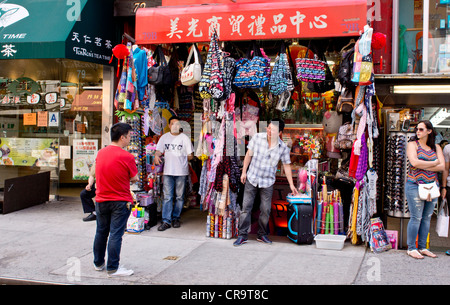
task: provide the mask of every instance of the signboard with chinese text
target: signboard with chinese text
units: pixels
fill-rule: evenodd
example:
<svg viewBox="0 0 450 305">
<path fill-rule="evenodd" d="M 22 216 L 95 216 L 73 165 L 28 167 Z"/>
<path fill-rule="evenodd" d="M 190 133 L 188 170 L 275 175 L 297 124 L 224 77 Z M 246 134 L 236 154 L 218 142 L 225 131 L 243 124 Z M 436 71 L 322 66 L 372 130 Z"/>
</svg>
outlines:
<svg viewBox="0 0 450 305">
<path fill-rule="evenodd" d="M 335 1 L 325 0 L 323 1 L 284 1 L 268 3 L 237 3 L 195 6 L 146 8 L 138 9 L 136 16 L 136 33 L 135 37 L 138 44 L 154 44 L 209 41 L 211 33 L 216 30 L 221 41 L 243 40 L 281 39 L 286 38 L 311 38 L 349 36 L 358 36 L 366 23 L 367 1 L 363 0 L 355 0 Z"/>
<path fill-rule="evenodd" d="M 67 58 L 104 64 L 108 65 L 112 55 L 114 23 L 113 19 L 114 13 L 112 0 L 97 1 L 93 0 L 74 0 L 70 1 L 50 0 L 43 1 L 27 0 L 13 0 L 7 2 L 3 0 L 0 4 L 0 59 L 47 58 Z"/>
</svg>

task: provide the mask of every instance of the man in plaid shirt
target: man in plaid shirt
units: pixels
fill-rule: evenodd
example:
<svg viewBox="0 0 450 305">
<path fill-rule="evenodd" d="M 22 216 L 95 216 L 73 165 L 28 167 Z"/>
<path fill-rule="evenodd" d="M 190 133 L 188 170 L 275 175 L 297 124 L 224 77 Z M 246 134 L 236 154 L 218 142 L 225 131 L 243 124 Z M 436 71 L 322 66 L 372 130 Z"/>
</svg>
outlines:
<svg viewBox="0 0 450 305">
<path fill-rule="evenodd" d="M 260 206 L 259 227 L 257 240 L 261 242 L 270 244 L 272 243 L 267 236 L 267 227 L 271 210 L 271 203 L 273 190 L 278 162 L 282 161 L 286 176 L 293 194 L 297 195 L 298 191 L 294 185 L 290 163 L 290 150 L 284 142 L 280 138 L 285 125 L 283 121 L 279 119 L 273 119 L 268 126 L 266 133 L 258 133 L 253 136 L 248 145 L 248 149 L 244 159 L 244 163 L 241 178 L 241 182 L 245 184 L 242 211 L 240 216 L 238 238 L 234 243 L 235 246 L 239 246 L 247 242 L 249 229 L 251 224 L 251 213 L 255 197 L 258 190 L 260 191 L 260 197 L 261 201 Z"/>
</svg>

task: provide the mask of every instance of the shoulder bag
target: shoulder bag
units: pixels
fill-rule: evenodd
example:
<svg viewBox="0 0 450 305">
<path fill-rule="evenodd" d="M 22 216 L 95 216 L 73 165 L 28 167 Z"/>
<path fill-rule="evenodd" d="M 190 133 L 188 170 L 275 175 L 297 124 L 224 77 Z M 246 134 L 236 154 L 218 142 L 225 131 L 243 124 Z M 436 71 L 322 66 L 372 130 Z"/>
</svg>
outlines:
<svg viewBox="0 0 450 305">
<path fill-rule="evenodd" d="M 181 73 L 181 81 L 182 85 L 186 86 L 190 86 L 200 82 L 202 75 L 201 58 L 196 44 L 193 44 L 190 51 L 186 64 Z M 190 60 L 191 60 L 193 53 L 194 55 L 194 63 L 190 64 Z"/>
<path fill-rule="evenodd" d="M 434 199 L 439 197 L 440 196 L 440 192 L 438 187 L 435 181 L 431 183 L 421 184 L 420 183 L 418 189 L 419 195 L 420 200 L 431 201 Z"/>
</svg>

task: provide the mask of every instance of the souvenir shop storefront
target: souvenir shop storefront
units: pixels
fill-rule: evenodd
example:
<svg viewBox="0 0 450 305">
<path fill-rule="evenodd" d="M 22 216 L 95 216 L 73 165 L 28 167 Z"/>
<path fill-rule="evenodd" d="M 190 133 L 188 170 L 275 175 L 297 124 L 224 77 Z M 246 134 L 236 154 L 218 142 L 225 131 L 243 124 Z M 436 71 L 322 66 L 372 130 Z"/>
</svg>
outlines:
<svg viewBox="0 0 450 305">
<path fill-rule="evenodd" d="M 163 7 L 138 9 L 136 15 L 136 46 L 129 45 L 130 52 L 120 56 L 127 59 L 121 69 L 123 82 L 116 90 L 117 114 L 121 120 L 134 124 L 138 137 L 130 149 L 134 153 L 143 177 L 136 188 L 138 201 L 144 206 L 161 203 L 161 174 L 152 163 L 155 146 L 160 135 L 167 131 L 167 119 L 175 114 L 186 122 L 182 129 L 193 141 L 198 162 L 191 172 L 191 199 L 205 214 L 207 237 L 230 238 L 236 235 L 242 192 L 240 177 L 242 162 L 249 139 L 257 132 L 264 132 L 269 120 L 281 117 L 287 124 L 283 133 L 283 139 L 291 149 L 292 172 L 303 198 L 308 198 L 314 212 L 311 230 L 313 234 L 346 235 L 347 229 L 351 230 L 352 242 L 368 241 L 370 218 L 377 214 L 377 173 L 380 167 L 378 147 L 379 104 L 375 98 L 372 49 L 384 47 L 385 35 L 375 32 L 366 23 L 367 1 L 287 1 L 277 2 L 277 9 L 268 1 L 166 7 L 163 0 Z M 283 166 L 279 165 L 273 197 L 271 233 L 285 235 L 288 229 L 286 200 L 289 190 Z M 128 92 L 127 69 L 138 69 L 136 60 L 140 52 L 147 61 L 140 67 L 147 67 L 147 73 L 137 72 L 148 77 L 149 86 L 142 80 L 141 98 L 128 99 L 134 92 Z M 156 80 L 159 73 L 169 75 L 171 80 L 165 84 Z M 134 88 L 138 97 L 141 78 L 137 76 Z M 357 198 L 353 198 L 355 186 Z"/>
<path fill-rule="evenodd" d="M 112 104 L 114 77 L 114 68 L 109 64 L 115 43 L 113 16 L 113 3 L 109 1 L 74 1 L 70 5 L 63 1 L 39 1 L 18 0 L 0 4 L 0 8 L 2 12 L 0 37 L 0 185 L 2 189 L 8 179 L 35 175 L 39 173 L 50 172 L 50 199 L 58 198 L 61 183 L 85 183 L 89 174 L 89 168 L 95 159 L 97 150 L 110 142 L 104 143 L 103 139 L 108 137 L 103 128 L 112 124 Z M 20 200 L 20 194 L 15 194 L 15 199 Z"/>
</svg>

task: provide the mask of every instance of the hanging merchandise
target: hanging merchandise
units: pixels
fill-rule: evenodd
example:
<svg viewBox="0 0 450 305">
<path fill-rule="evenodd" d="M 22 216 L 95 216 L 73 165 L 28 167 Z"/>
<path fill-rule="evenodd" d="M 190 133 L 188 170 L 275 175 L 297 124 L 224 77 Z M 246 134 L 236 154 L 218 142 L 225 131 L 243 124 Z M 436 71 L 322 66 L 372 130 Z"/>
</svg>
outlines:
<svg viewBox="0 0 450 305">
<path fill-rule="evenodd" d="M 123 44 L 118 44 L 120 45 L 116 45 L 112 50 L 113 54 L 109 63 L 111 64 L 114 57 L 116 57 L 118 60 L 117 73 L 117 77 L 119 76 L 120 66 L 120 60 L 124 60 L 130 55 L 130 51 L 128 47 L 127 49 L 127 46 Z"/>
<path fill-rule="evenodd" d="M 201 80 L 202 74 L 202 67 L 201 56 L 199 52 L 196 44 L 193 44 L 190 51 L 186 64 L 181 73 L 181 83 L 185 86 L 189 86 L 193 85 L 197 83 Z M 194 63 L 190 64 L 191 57 L 194 53 Z"/>
<path fill-rule="evenodd" d="M 223 67 L 223 57 L 222 52 L 219 47 L 217 32 L 215 30 L 212 35 L 207 55 L 206 61 L 201 79 L 199 83 L 199 90 L 201 98 L 206 99 L 211 97 L 217 100 L 222 98 L 224 94 L 224 85 L 223 80 L 224 76 Z"/>
<path fill-rule="evenodd" d="M 156 85 L 172 85 L 172 75 L 168 64 L 165 57 L 162 46 L 158 45 L 154 52 L 153 58 L 157 65 L 148 68 L 148 80 L 149 84 Z"/>
<path fill-rule="evenodd" d="M 124 106 L 124 110 L 130 113 L 135 112 L 139 108 L 139 104 L 138 97 L 136 93 L 137 87 L 137 76 L 132 55 L 131 53 L 127 58 L 127 68 L 126 91 L 126 97 Z M 129 46 L 131 49 L 131 45 L 129 42 Z"/>
<path fill-rule="evenodd" d="M 292 76 L 286 52 L 286 47 L 283 41 L 280 52 L 275 61 L 275 64 L 273 68 L 269 83 L 269 92 L 275 95 L 278 95 L 279 97 L 276 109 L 283 112 L 287 110 L 291 95 L 291 92 L 294 88 Z"/>
<path fill-rule="evenodd" d="M 339 66 L 339 69 L 337 75 L 337 79 L 338 79 L 341 86 L 345 88 L 350 89 L 355 86 L 351 80 L 352 78 L 353 65 L 354 55 L 354 48 L 351 48 L 350 50 L 343 52 L 342 56 L 342 60 Z"/>
<path fill-rule="evenodd" d="M 352 91 L 345 87 L 344 87 L 338 99 L 338 102 L 336 108 L 339 114 L 340 113 L 350 113 L 353 111 L 354 107 L 354 100 Z"/>
<path fill-rule="evenodd" d="M 264 57 L 261 50 L 257 44 L 253 41 L 252 47 L 248 49 L 246 57 L 239 59 L 236 63 L 236 74 L 233 82 L 236 87 L 241 88 L 251 88 L 255 89 L 264 87 L 268 84 L 270 75 L 269 75 L 267 67 L 270 67 L 270 60 L 268 57 Z"/>
<path fill-rule="evenodd" d="M 303 82 L 313 82 L 317 83 L 322 82 L 325 80 L 326 67 L 327 63 L 318 56 L 316 51 L 313 58 L 309 58 L 309 54 L 312 45 L 310 40 L 308 46 L 307 51 L 304 58 L 296 58 L 297 79 Z"/>
<path fill-rule="evenodd" d="M 373 60 L 371 50 L 372 37 L 373 29 L 367 25 L 364 28 L 364 32 L 358 40 L 355 45 L 352 78 L 352 82 L 358 85 L 367 85 L 373 83 L 374 79 L 373 66 Z"/>
<path fill-rule="evenodd" d="M 236 60 L 228 55 L 230 55 L 230 54 L 226 52 L 222 52 L 223 56 L 223 78 L 224 92 L 222 98 L 219 99 L 219 101 L 224 101 L 230 98 L 230 94 L 232 93 L 232 84 L 234 80 L 235 74 L 236 64 Z"/>
<path fill-rule="evenodd" d="M 209 91 L 213 99 L 218 100 L 222 98 L 224 94 L 223 71 L 223 57 L 222 52 L 219 47 L 218 38 L 216 31 L 214 31 L 213 35 L 214 39 L 212 39 L 212 44 L 209 49 L 212 49 L 211 60 L 211 74 L 210 78 Z"/>
</svg>

